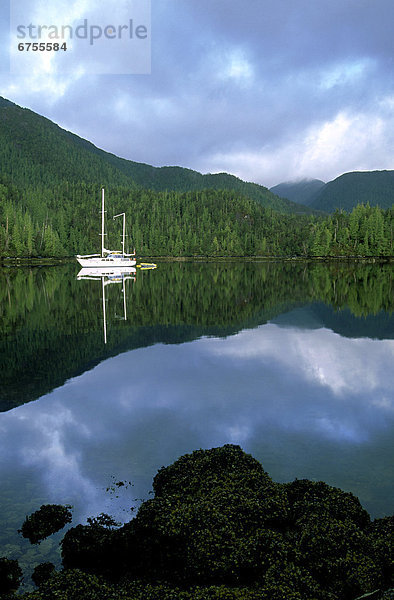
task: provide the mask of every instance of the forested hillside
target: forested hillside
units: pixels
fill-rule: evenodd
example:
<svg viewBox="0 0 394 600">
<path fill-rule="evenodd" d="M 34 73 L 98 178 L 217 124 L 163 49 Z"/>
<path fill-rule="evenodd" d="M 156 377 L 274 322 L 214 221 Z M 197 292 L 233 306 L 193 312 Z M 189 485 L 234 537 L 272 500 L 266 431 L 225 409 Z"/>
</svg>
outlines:
<svg viewBox="0 0 394 600">
<path fill-rule="evenodd" d="M 279 198 L 264 187 L 253 183 L 246 183 L 234 176 L 225 173 L 204 175 L 189 169 L 178 167 L 156 167 L 123 159 L 99 149 L 89 142 L 61 128 L 49 120 L 27 109 L 22 108 L 0 97 L 0 175 L 19 188 L 43 187 L 50 188 L 61 183 L 94 182 L 98 185 L 126 186 L 132 189 L 141 188 L 163 191 L 167 190 L 180 191 L 199 191 L 204 189 L 233 190 L 281 212 L 303 212 L 295 204 Z"/>
<path fill-rule="evenodd" d="M 22 108 L 3 98 L 0 99 L 0 174 L 6 181 L 19 189 L 26 190 L 39 188 L 45 197 L 45 191 L 65 183 L 94 183 L 98 186 L 126 186 L 130 189 L 149 189 L 157 191 L 200 191 L 204 189 L 233 190 L 266 206 L 282 212 L 300 212 L 300 208 L 293 203 L 279 198 L 260 185 L 244 182 L 233 176 L 225 173 L 203 175 L 195 171 L 179 167 L 156 167 L 123 159 L 99 149 L 89 142 L 61 128 L 54 123 L 30 110 Z"/>
<path fill-rule="evenodd" d="M 73 183 L 83 181 L 87 183 L 101 182 L 106 184 L 136 186 L 130 177 L 126 176 L 98 153 L 93 145 L 64 130 L 49 120 L 36 114 L 30 110 L 21 108 L 10 102 L 0 98 L 0 175 L 9 183 L 21 190 L 36 188 L 41 190 L 52 189 L 61 182 Z"/>
<path fill-rule="evenodd" d="M 332 212 L 337 209 L 342 209 L 349 212 L 359 204 L 365 204 L 369 203 L 372 206 L 378 206 L 382 208 L 390 208 L 394 202 L 394 171 L 374 171 L 370 172 L 356 172 L 346 173 L 325 185 L 309 205 L 313 208 L 327 212 Z"/>
<path fill-rule="evenodd" d="M 91 143 L 61 128 L 49 120 L 27 109 L 22 108 L 5 99 L 0 97 L 0 174 L 15 186 L 25 189 L 34 186 L 52 187 L 60 183 L 84 182 L 89 183 L 94 182 L 98 185 L 128 186 L 132 189 L 141 188 L 159 191 L 200 191 L 205 189 L 232 190 L 257 201 L 263 205 L 285 213 L 300 212 L 307 212 L 295 204 L 277 197 L 263 186 L 245 182 L 232 175 L 225 173 L 203 175 L 193 170 L 179 167 L 155 167 L 145 164 L 123 159 L 97 148 Z"/>
</svg>

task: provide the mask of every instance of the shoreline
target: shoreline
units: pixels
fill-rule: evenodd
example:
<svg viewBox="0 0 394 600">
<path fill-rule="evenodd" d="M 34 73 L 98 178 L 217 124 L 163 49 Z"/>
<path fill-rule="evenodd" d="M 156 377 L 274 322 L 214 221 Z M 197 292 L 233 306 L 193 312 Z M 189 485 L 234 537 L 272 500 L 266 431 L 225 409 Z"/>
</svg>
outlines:
<svg viewBox="0 0 394 600">
<path fill-rule="evenodd" d="M 198 256 L 152 256 L 146 257 L 142 256 L 138 259 L 146 262 L 146 260 L 162 262 L 225 262 L 303 262 L 320 263 L 357 262 L 369 264 L 380 263 L 390 263 L 394 262 L 394 256 L 288 256 L 206 256 L 200 255 Z M 9 267 L 38 266 L 57 266 L 70 263 L 75 261 L 75 257 L 64 257 L 60 258 L 56 257 L 0 257 L 0 268 Z"/>
</svg>

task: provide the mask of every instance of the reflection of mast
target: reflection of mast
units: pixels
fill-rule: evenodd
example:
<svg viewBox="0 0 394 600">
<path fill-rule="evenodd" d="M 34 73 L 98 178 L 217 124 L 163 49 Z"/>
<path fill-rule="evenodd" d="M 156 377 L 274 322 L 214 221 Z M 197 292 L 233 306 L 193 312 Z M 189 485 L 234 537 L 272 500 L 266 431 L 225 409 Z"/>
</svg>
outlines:
<svg viewBox="0 0 394 600">
<path fill-rule="evenodd" d="M 102 304 L 103 320 L 104 342 L 106 345 L 107 341 L 106 305 L 105 287 L 113 283 L 118 283 L 122 282 L 123 302 L 124 315 L 123 319 L 127 320 L 126 288 L 125 281 L 129 279 L 135 281 L 136 267 L 128 267 L 121 270 L 117 269 L 112 271 L 108 270 L 104 270 L 101 268 L 82 268 L 77 276 L 77 280 L 102 280 Z"/>
<path fill-rule="evenodd" d="M 126 292 L 125 283 L 123 279 L 123 293 L 124 311 L 124 320 L 127 320 L 126 307 Z"/>
<path fill-rule="evenodd" d="M 105 286 L 104 277 L 102 277 L 102 293 L 103 313 L 103 318 L 104 338 L 104 342 L 106 345 L 107 341 L 106 320 L 106 310 L 105 291 Z"/>
<path fill-rule="evenodd" d="M 123 224 L 122 243 L 122 254 L 124 257 L 125 253 L 125 213 L 121 213 L 121 214 L 116 215 L 112 218 L 115 219 L 118 217 L 123 216 Z"/>
<path fill-rule="evenodd" d="M 116 315 L 115 314 L 116 318 L 127 321 L 127 315 L 126 296 L 126 292 L 125 281 L 126 279 L 130 279 L 132 277 L 123 277 L 122 279 L 122 283 L 123 303 L 123 317 Z M 115 281 L 110 281 L 105 284 L 110 283 L 114 283 Z M 133 279 L 135 280 L 135 276 Z"/>
</svg>

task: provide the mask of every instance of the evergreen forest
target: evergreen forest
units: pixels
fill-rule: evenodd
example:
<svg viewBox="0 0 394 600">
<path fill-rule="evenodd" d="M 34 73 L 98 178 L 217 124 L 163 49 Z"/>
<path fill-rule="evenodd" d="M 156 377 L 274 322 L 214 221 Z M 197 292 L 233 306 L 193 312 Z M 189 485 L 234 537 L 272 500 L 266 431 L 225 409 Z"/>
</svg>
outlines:
<svg viewBox="0 0 394 600">
<path fill-rule="evenodd" d="M 392 256 L 393 252 L 393 236 L 394 210 L 358 204 L 350 213 L 339 211 L 327 216 L 284 214 L 263 206 L 251 199 L 227 190 L 205 190 L 198 192 L 159 192 L 115 187 L 108 190 L 109 199 L 107 209 L 109 215 L 125 211 L 127 216 L 128 249 L 136 249 L 138 255 L 155 257 L 166 256 L 189 257 L 199 256 L 328 257 Z M 21 192 L 3 183 L 0 188 L 0 257 L 68 257 L 77 254 L 96 252 L 100 250 L 100 195 L 95 184 L 61 184 L 52 190 L 31 189 Z M 120 250 L 121 230 L 120 223 L 107 218 L 107 246 Z"/>
</svg>

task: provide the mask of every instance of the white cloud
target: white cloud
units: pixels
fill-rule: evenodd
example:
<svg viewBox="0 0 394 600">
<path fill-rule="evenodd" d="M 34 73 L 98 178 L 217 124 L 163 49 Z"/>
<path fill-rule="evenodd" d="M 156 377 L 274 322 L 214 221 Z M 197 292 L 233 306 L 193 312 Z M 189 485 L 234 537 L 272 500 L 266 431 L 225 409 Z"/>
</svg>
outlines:
<svg viewBox="0 0 394 600">
<path fill-rule="evenodd" d="M 55 0 L 39 1 L 27 4 L 21 0 L 15 0 L 11 4 L 11 74 L 27 74 L 40 78 L 42 74 L 55 73 L 60 80 L 63 74 L 73 74 L 76 69 L 89 74 L 150 73 L 150 0 L 135 0 L 133 4 L 122 2 L 115 5 L 111 3 L 100 4 L 90 1 L 68 3 Z M 59 43 L 57 50 L 34 50 L 33 43 Z"/>
<path fill-rule="evenodd" d="M 254 69 L 251 63 L 248 59 L 244 51 L 238 49 L 234 49 L 219 56 L 217 60 L 218 66 L 218 79 L 233 81 L 240 85 L 251 85 L 254 78 Z"/>
<path fill-rule="evenodd" d="M 374 63 L 370 58 L 352 61 L 341 62 L 335 65 L 325 67 L 320 75 L 320 87 L 323 89 L 328 90 L 336 86 L 343 86 L 356 84 L 364 77 L 368 76 L 368 71 L 372 69 Z"/>
<path fill-rule="evenodd" d="M 263 146 L 259 149 L 215 153 L 204 157 L 198 164 L 200 170 L 213 172 L 228 171 L 246 180 L 259 182 L 269 187 L 281 182 L 306 177 L 315 177 L 328 181 L 347 171 L 356 170 L 373 170 L 392 169 L 394 165 L 394 110 L 388 98 L 385 104 L 388 113 L 390 108 L 392 114 L 386 114 L 386 118 L 368 113 L 350 114 L 346 112 L 341 112 L 331 119 L 314 125 L 300 132 L 296 132 L 281 144 L 272 146 Z M 388 128 L 388 120 L 393 124 L 392 129 Z"/>
</svg>

